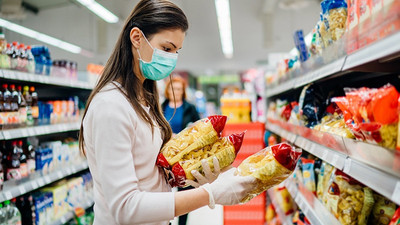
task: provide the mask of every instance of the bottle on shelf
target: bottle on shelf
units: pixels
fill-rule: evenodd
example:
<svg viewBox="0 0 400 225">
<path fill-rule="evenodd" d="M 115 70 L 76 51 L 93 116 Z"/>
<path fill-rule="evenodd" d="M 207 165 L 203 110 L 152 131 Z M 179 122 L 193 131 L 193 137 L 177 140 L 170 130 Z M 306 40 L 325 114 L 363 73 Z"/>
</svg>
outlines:
<svg viewBox="0 0 400 225">
<path fill-rule="evenodd" d="M 27 156 L 27 162 L 29 174 L 34 173 L 36 169 L 35 153 L 35 149 L 28 140 L 27 144 L 24 149 Z"/>
<path fill-rule="evenodd" d="M 4 103 L 3 91 L 1 89 L 0 92 L 0 128 L 3 128 L 4 125 L 6 120 L 5 119 Z"/>
<path fill-rule="evenodd" d="M 3 209 L 3 204 L 0 203 L 0 224 L 6 224 L 7 222 L 6 214 L 5 209 L 4 207 Z"/>
<path fill-rule="evenodd" d="M 20 152 L 18 147 L 17 146 L 17 141 L 13 141 L 12 144 L 12 148 L 11 153 L 8 157 L 7 177 L 7 181 L 8 180 L 16 179 L 15 180 L 21 179 L 20 162 Z"/>
<path fill-rule="evenodd" d="M 19 150 L 20 154 L 20 165 L 21 177 L 23 178 L 28 176 L 29 175 L 29 171 L 27 161 L 27 156 L 23 150 L 23 143 L 21 139 L 19 142 L 18 140 L 18 144 L 17 146 Z"/>
<path fill-rule="evenodd" d="M 27 45 L 26 50 L 27 66 L 27 72 L 30 73 L 34 73 L 35 71 L 35 60 L 31 50 L 31 46 L 29 45 Z"/>
<path fill-rule="evenodd" d="M 9 43 L 7 43 L 5 54 L 7 55 L 7 57 L 6 61 L 7 65 L 5 69 L 11 69 L 11 61 L 13 52 L 12 49 L 12 45 Z"/>
<path fill-rule="evenodd" d="M 3 151 L 0 151 L 0 191 L 2 191 L 4 182 L 4 175 L 3 160 Z M 1 222 L 0 224 L 2 224 Z"/>
<path fill-rule="evenodd" d="M 16 89 L 14 84 L 12 84 L 11 86 L 10 84 L 11 100 L 11 127 L 14 128 L 18 126 L 19 122 L 19 114 L 18 116 L 19 108 L 19 95 Z"/>
<path fill-rule="evenodd" d="M 7 54 L 7 42 L 5 38 L 5 36 L 3 32 L 3 29 L 0 29 L 0 68 L 4 69 L 8 69 L 9 67 L 9 58 Z"/>
<path fill-rule="evenodd" d="M 21 212 L 22 222 L 23 225 L 33 225 L 37 224 L 36 221 L 35 204 L 34 206 L 33 198 L 31 194 L 26 194 L 28 195 L 21 196 L 17 198 L 17 200 L 16 205 L 20 212 Z"/>
<path fill-rule="evenodd" d="M 3 177 L 3 181 L 7 180 L 6 179 L 8 162 L 7 159 L 8 161 L 9 152 L 6 146 L 6 141 L 3 140 L 2 143 L 2 145 L 0 145 L 0 150 L 2 153 L 2 159 L 3 175 L 2 173 Z"/>
<path fill-rule="evenodd" d="M 29 91 L 29 86 L 24 86 L 24 90 L 23 95 L 25 99 L 27 107 L 27 112 L 26 125 L 28 126 L 32 126 L 34 125 L 34 121 L 32 111 L 32 97 Z"/>
<path fill-rule="evenodd" d="M 7 224 L 20 225 L 22 224 L 22 219 L 20 211 L 18 209 L 15 204 L 16 202 L 16 198 L 12 199 L 11 204 L 10 201 L 8 201 L 5 202 L 6 206 Z"/>
<path fill-rule="evenodd" d="M 10 65 L 10 69 L 16 70 L 18 67 L 19 54 L 18 49 L 18 42 L 13 42 L 12 46 L 11 47 L 12 55 L 11 53 Z"/>
<path fill-rule="evenodd" d="M 18 97 L 19 113 L 18 111 L 19 117 L 19 125 L 22 127 L 26 126 L 27 114 L 27 104 L 25 98 L 22 93 L 22 87 L 20 86 L 18 86 Z"/>
<path fill-rule="evenodd" d="M 30 89 L 30 94 L 32 98 L 32 116 L 34 121 L 34 125 L 38 125 L 39 114 L 38 103 L 38 95 L 36 91 L 35 92 L 35 87 L 31 86 Z"/>
<path fill-rule="evenodd" d="M 10 117 L 11 111 L 11 100 L 12 98 L 11 93 L 8 89 L 8 85 L 7 84 L 3 84 L 3 96 L 4 104 L 3 102 L 4 114 L 4 128 L 9 128 L 9 126 L 11 123 L 11 115 Z"/>
<path fill-rule="evenodd" d="M 26 69 L 27 63 L 27 56 L 25 50 L 25 46 L 22 42 L 18 47 L 18 68 L 16 68 L 20 71 L 26 72 L 28 70 Z"/>
</svg>

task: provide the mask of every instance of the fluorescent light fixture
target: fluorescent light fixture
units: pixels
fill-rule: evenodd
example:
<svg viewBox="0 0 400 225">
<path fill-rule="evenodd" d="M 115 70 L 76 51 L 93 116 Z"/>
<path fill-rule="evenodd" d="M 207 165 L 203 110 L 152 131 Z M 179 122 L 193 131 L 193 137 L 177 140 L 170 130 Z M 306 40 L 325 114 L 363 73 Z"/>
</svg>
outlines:
<svg viewBox="0 0 400 225">
<path fill-rule="evenodd" d="M 104 20 L 109 23 L 117 23 L 119 20 L 119 18 L 114 14 L 100 4 L 98 3 L 94 0 L 77 0 L 79 3 L 86 7 L 91 11 Z"/>
<path fill-rule="evenodd" d="M 33 30 L 19 25 L 0 18 L 0 26 L 1 26 L 7 29 L 31 38 L 36 39 L 40 41 L 60 48 L 73 53 L 78 54 L 82 51 L 81 47 L 68 43 L 58 39 L 39 32 Z"/>
<path fill-rule="evenodd" d="M 218 23 L 221 42 L 223 54 L 224 54 L 226 58 L 232 58 L 233 56 L 233 50 L 232 33 L 231 24 L 230 11 L 229 0 L 215 0 L 215 4 Z"/>
</svg>

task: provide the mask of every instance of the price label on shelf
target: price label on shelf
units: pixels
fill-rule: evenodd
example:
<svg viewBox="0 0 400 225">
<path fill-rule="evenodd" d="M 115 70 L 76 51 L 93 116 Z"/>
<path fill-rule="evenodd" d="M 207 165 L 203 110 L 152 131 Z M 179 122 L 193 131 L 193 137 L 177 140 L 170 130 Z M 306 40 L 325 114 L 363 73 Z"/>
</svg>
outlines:
<svg viewBox="0 0 400 225">
<path fill-rule="evenodd" d="M 328 154 L 329 154 L 328 150 L 324 149 L 323 151 L 322 149 L 322 159 L 326 160 L 328 158 Z"/>
<path fill-rule="evenodd" d="M 68 175 L 72 174 L 71 168 L 68 167 L 66 170 L 66 171 Z"/>
<path fill-rule="evenodd" d="M 336 167 L 337 167 L 338 162 L 339 160 L 339 156 L 336 154 L 334 154 L 332 160 L 331 164 Z M 341 169 L 340 167 L 339 169 Z"/>
<path fill-rule="evenodd" d="M 51 180 L 49 176 L 48 175 L 44 177 L 44 179 L 47 184 L 51 183 Z"/>
<path fill-rule="evenodd" d="M 38 185 L 36 181 L 31 181 L 31 185 L 33 190 L 38 188 Z"/>
<path fill-rule="evenodd" d="M 26 192 L 26 190 L 24 186 L 22 184 L 20 187 L 19 185 L 19 190 L 21 195 L 25 194 Z"/>
<path fill-rule="evenodd" d="M 392 199 L 395 203 L 400 204 L 400 182 L 399 180 L 396 184 L 395 188 L 392 195 Z"/>
<path fill-rule="evenodd" d="M 63 175 L 61 171 L 58 171 L 57 174 L 58 179 L 64 178 L 63 177 Z"/>
<path fill-rule="evenodd" d="M 9 131 L 3 131 L 3 135 L 5 140 L 7 140 L 11 139 L 11 135 Z"/>
<path fill-rule="evenodd" d="M 25 129 L 21 129 L 22 136 L 24 137 L 28 137 L 29 136 L 27 130 Z"/>
<path fill-rule="evenodd" d="M 348 173 L 350 172 L 351 167 L 351 163 L 352 163 L 350 158 L 348 158 L 345 160 L 345 164 L 344 167 L 343 172 Z"/>
<path fill-rule="evenodd" d="M 8 200 L 13 198 L 12 193 L 9 191 L 8 191 L 4 193 L 6 199 Z"/>
<path fill-rule="evenodd" d="M 38 182 L 37 180 L 39 186 L 41 187 L 45 185 L 44 181 L 41 177 L 39 180 L 38 178 Z"/>
</svg>

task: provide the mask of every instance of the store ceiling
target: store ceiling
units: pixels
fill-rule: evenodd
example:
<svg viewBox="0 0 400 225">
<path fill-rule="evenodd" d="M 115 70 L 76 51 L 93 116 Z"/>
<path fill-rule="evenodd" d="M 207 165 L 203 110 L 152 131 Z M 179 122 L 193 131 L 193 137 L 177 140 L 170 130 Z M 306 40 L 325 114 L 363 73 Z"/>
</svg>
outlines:
<svg viewBox="0 0 400 225">
<path fill-rule="evenodd" d="M 183 48 L 180 52 L 177 68 L 191 71 L 197 74 L 227 72 L 236 72 L 268 62 L 270 53 L 287 52 L 294 47 L 292 35 L 296 29 L 303 29 L 306 34 L 312 30 L 319 17 L 319 0 L 230 0 L 234 54 L 233 59 L 226 59 L 222 53 L 214 4 L 214 0 L 171 0 L 183 9 L 189 20 L 190 26 Z M 139 0 L 96 0 L 118 16 L 122 21 L 117 24 L 100 24 L 97 17 L 74 0 L 22 0 L 40 9 L 38 14 L 28 15 L 28 20 L 20 23 L 32 26 L 46 20 L 47 28 L 42 26 L 41 31 L 78 45 L 79 34 L 71 31 L 67 34 L 54 33 L 52 26 L 48 21 L 48 16 L 62 16 L 66 18 L 55 18 L 56 21 L 74 21 L 77 27 L 76 21 L 82 21 L 81 27 L 89 23 L 87 30 L 93 32 L 87 36 L 96 40 L 97 45 L 90 43 L 81 47 L 95 52 L 95 58 L 89 58 L 73 55 L 79 63 L 85 65 L 79 68 L 83 70 L 88 62 L 105 63 L 111 51 L 122 26 L 123 21 L 129 14 Z M 293 10 L 284 9 L 283 5 L 290 5 L 294 2 L 304 2 Z M 65 51 L 54 49 L 52 53 L 56 59 L 66 55 Z M 74 29 L 74 23 L 65 22 L 64 26 L 70 23 L 72 27 L 64 27 L 68 30 Z M 101 26 L 94 33 L 92 26 Z M 299 8 L 302 4 L 304 8 Z M 85 22 L 89 20 L 94 22 Z M 32 21 L 36 21 L 34 25 Z"/>
</svg>

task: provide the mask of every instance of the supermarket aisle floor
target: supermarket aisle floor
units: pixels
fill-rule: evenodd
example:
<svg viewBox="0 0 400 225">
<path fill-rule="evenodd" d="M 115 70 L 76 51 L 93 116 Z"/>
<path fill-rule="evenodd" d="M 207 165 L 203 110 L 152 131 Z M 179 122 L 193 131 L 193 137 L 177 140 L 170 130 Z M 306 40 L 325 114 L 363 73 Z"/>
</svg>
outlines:
<svg viewBox="0 0 400 225">
<path fill-rule="evenodd" d="M 219 205 L 218 204 L 214 210 L 209 209 L 208 206 L 203 207 L 190 213 L 189 213 L 187 225 L 206 225 L 204 224 L 211 225 L 223 225 L 223 207 Z M 172 225 L 178 225 L 178 221 L 176 217 L 175 219 L 172 223 Z"/>
</svg>

